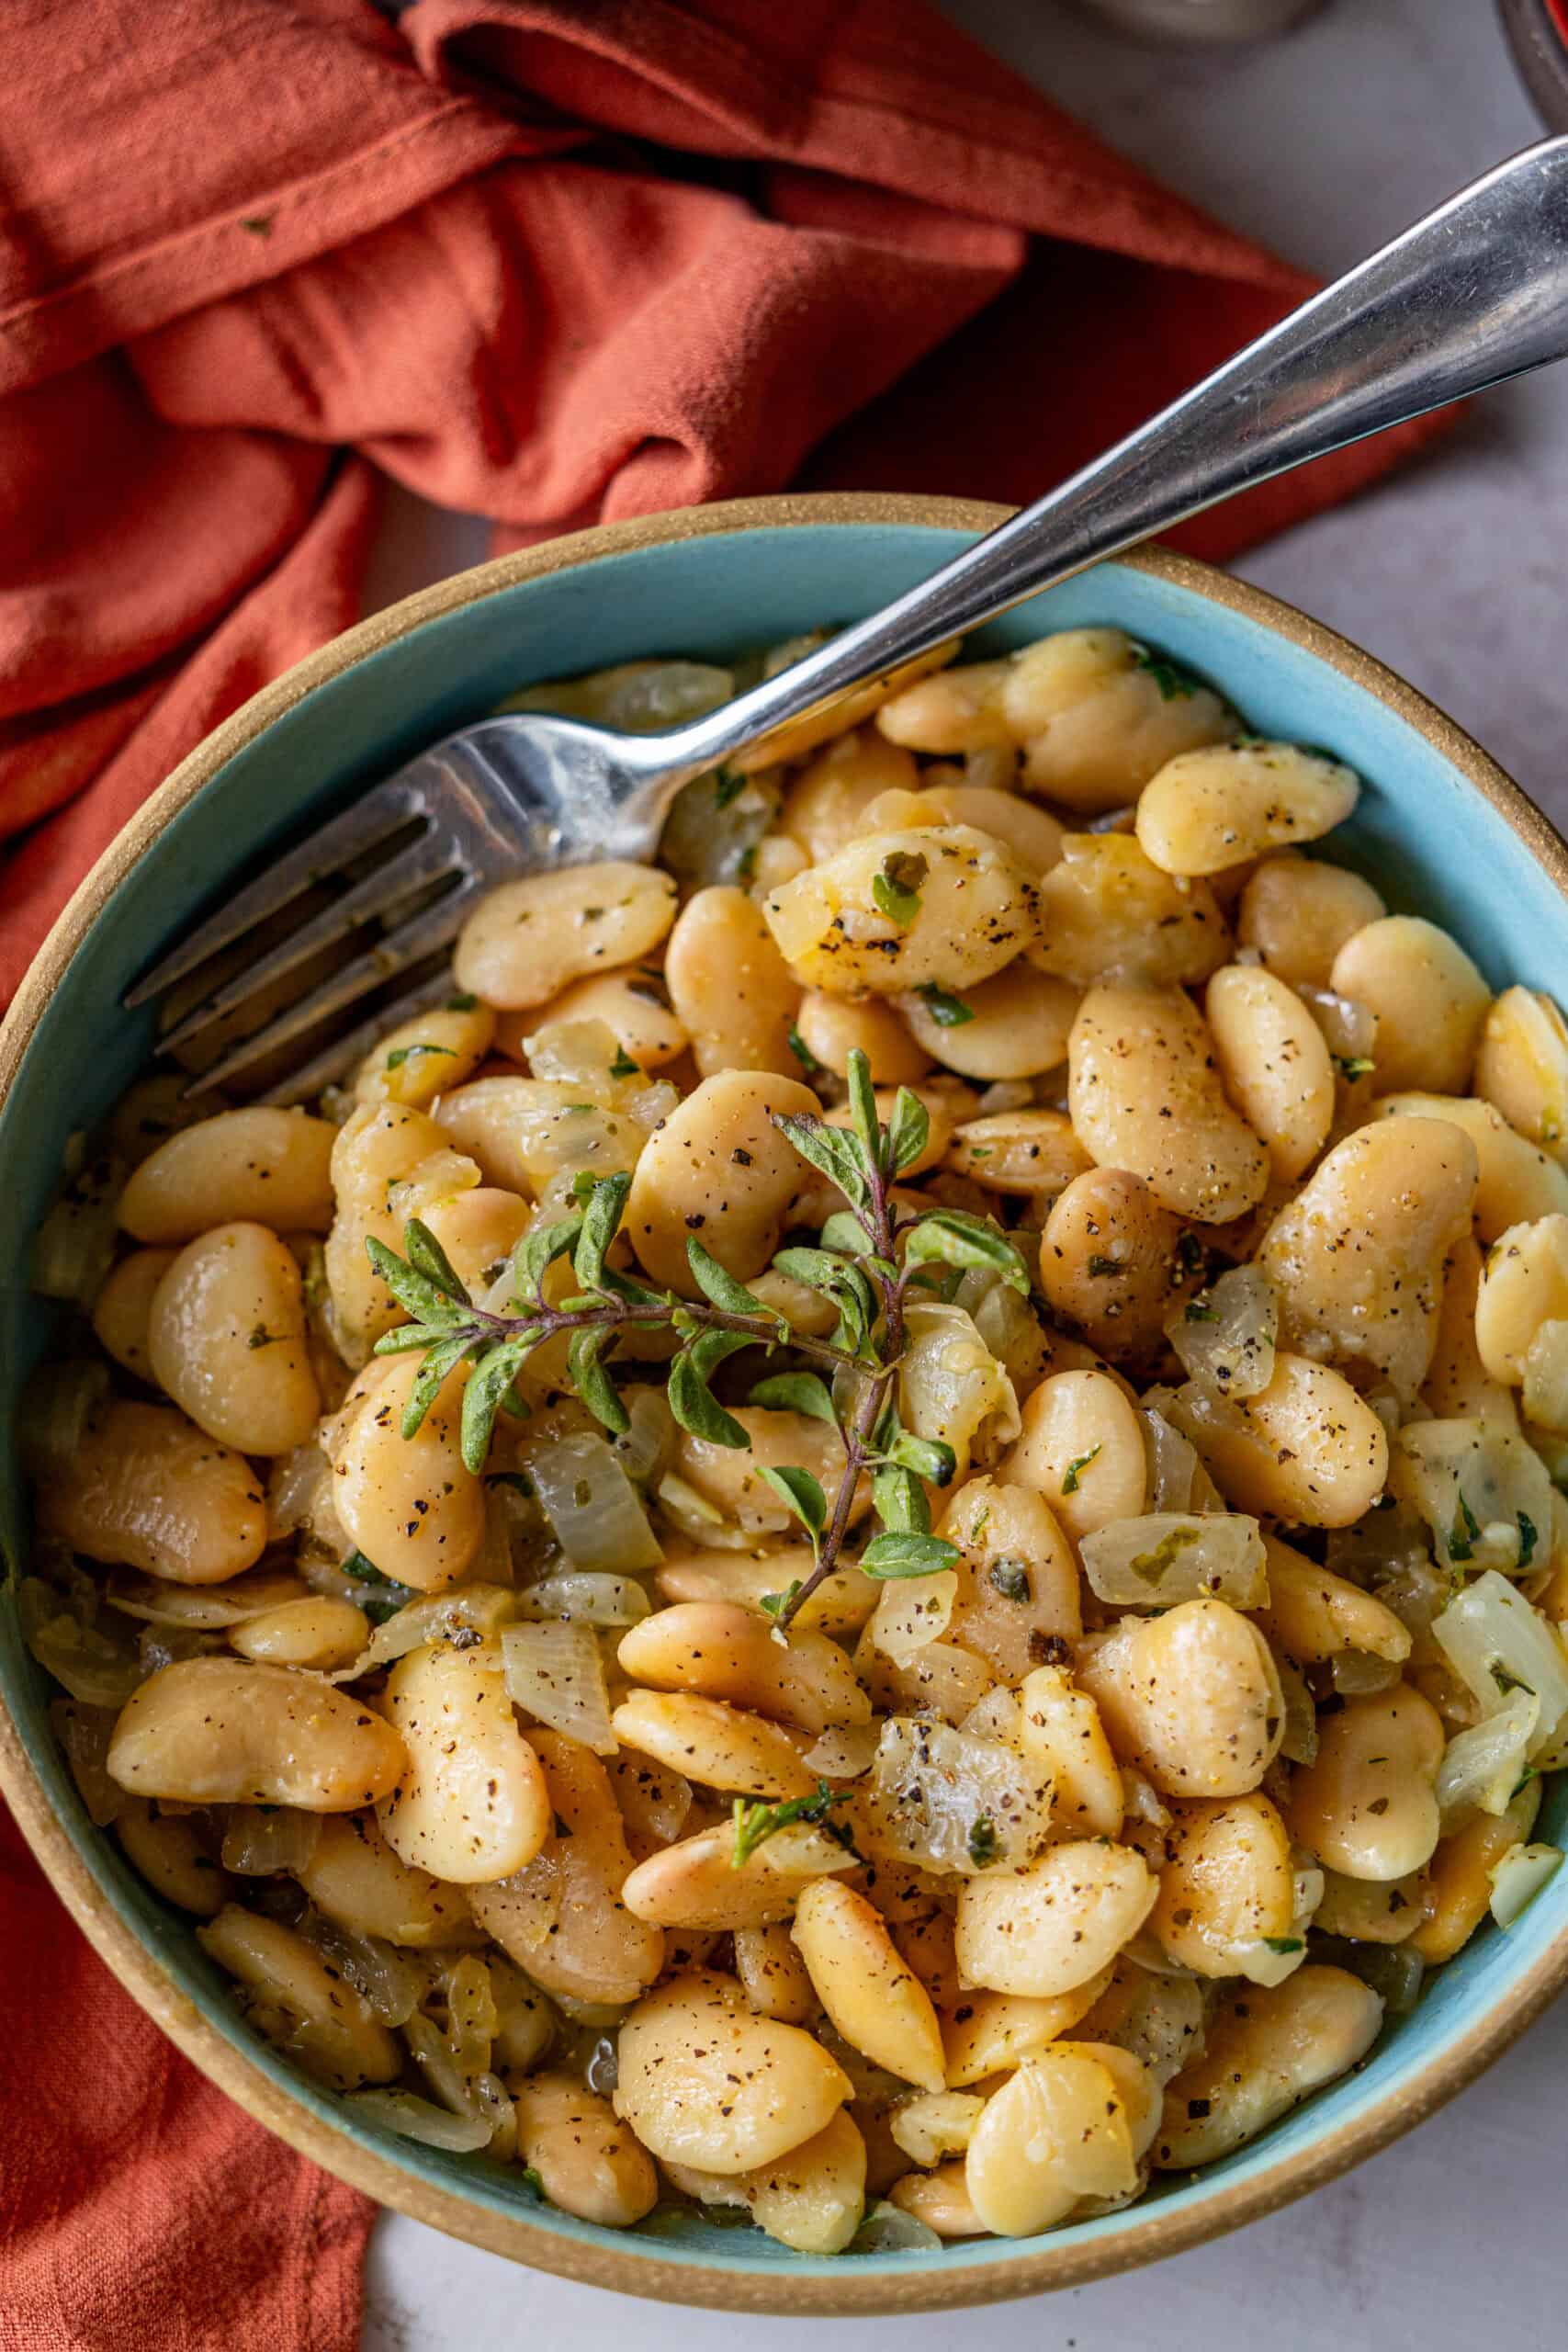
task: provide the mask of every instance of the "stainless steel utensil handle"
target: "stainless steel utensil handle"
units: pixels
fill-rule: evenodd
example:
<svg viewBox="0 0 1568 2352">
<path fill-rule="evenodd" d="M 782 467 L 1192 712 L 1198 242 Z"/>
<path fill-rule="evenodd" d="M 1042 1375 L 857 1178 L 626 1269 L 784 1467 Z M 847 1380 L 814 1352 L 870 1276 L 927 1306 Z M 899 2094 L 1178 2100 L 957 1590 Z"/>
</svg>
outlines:
<svg viewBox="0 0 1568 2352">
<path fill-rule="evenodd" d="M 1032 594 L 1291 467 L 1568 354 L 1568 136 L 1541 142 L 1495 169 L 1310 300 L 1130 436 L 875 616 L 847 629 L 779 675 L 684 729 L 643 741 L 667 763 L 706 767 L 819 703 L 989 619 Z"/>
</svg>

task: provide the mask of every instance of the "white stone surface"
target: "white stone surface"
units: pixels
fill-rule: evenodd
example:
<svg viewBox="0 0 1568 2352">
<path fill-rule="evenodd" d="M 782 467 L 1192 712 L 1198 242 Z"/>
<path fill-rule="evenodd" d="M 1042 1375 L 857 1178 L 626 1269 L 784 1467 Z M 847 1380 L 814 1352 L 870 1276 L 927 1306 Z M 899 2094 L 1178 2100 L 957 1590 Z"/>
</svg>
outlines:
<svg viewBox="0 0 1568 2352">
<path fill-rule="evenodd" d="M 949 2352 L 980 2330 L 995 2352 L 1046 2346 L 1050 2352 L 1303 2352 L 1310 2343 L 1364 2352 L 1393 2343 L 1447 2352 L 1499 2343 L 1510 2352 L 1545 2352 L 1564 2343 L 1559 2178 L 1567 2145 L 1568 2007 L 1559 2007 L 1494 2072 L 1409 2138 L 1332 2188 L 1238 2235 L 1151 2270 L 988 2313 L 835 2324 L 869 2352 Z M 1330 275 L 1538 131 L 1485 0 L 1340 0 L 1294 37 L 1248 51 L 1184 55 L 1146 51 L 1095 28 L 1055 0 L 948 0 L 951 13 L 1129 154 L 1303 264 Z M 1354 504 L 1270 543 L 1238 569 L 1387 659 L 1473 732 L 1559 820 L 1568 820 L 1562 743 L 1568 706 L 1561 545 L 1568 521 L 1568 368 L 1492 394 L 1430 459 Z M 365 2352 L 486 2352 L 520 2339 L 615 2352 L 632 2331 L 642 2352 L 723 2352 L 737 2335 L 733 2317 L 643 2305 L 529 2273 L 389 2215 L 373 2238 Z M 481 528 L 397 500 L 382 538 L 373 582 L 380 602 L 483 554 Z M 815 2324 L 781 2318 L 743 2323 L 750 2352 L 802 2352 Z"/>
</svg>

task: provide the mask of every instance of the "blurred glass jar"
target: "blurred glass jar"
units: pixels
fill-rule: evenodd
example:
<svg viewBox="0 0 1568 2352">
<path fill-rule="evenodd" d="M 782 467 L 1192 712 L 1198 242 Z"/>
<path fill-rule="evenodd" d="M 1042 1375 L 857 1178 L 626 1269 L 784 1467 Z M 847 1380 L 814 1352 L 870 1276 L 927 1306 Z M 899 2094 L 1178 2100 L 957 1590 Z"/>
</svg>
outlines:
<svg viewBox="0 0 1568 2352">
<path fill-rule="evenodd" d="M 1500 15 L 1520 74 L 1545 124 L 1555 131 L 1568 130 L 1568 6 L 1563 0 L 1500 0 Z"/>
<path fill-rule="evenodd" d="M 1075 0 L 1078 10 L 1112 28 L 1148 39 L 1195 45 L 1242 42 L 1280 33 L 1321 8 L 1325 0 Z"/>
</svg>

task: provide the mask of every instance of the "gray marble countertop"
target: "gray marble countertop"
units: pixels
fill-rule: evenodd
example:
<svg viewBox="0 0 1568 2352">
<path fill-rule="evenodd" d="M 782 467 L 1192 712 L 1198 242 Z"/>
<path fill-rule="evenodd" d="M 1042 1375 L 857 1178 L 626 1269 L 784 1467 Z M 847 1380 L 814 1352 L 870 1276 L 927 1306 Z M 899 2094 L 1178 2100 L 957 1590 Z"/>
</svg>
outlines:
<svg viewBox="0 0 1568 2352">
<path fill-rule="evenodd" d="M 1162 2352 L 1300 2352 L 1311 2341 L 1364 2352 L 1391 2342 L 1446 2352 L 1497 2340 L 1511 2352 L 1544 2352 L 1563 2343 L 1558 2167 L 1567 2153 L 1568 2007 L 1560 2004 L 1495 2069 L 1409 2138 L 1329 2188 L 1238 2235 L 1141 2273 L 987 2313 L 836 2324 L 871 2352 L 948 2352 L 979 2325 L 995 2351 L 1111 2352 L 1147 2342 Z M 1096 29 L 1058 0 L 946 0 L 951 14 L 1127 153 L 1217 212 L 1304 265 L 1330 275 L 1539 131 L 1485 0 L 1337 0 L 1297 35 L 1248 51 L 1156 53 Z M 1568 823 L 1568 675 L 1560 582 L 1568 515 L 1568 368 L 1492 393 L 1435 454 L 1359 502 L 1277 539 L 1239 564 L 1239 571 L 1343 631 L 1403 673 L 1479 739 L 1560 823 Z M 489 2352 L 523 2335 L 587 2352 L 618 2352 L 630 2332 L 650 2352 L 726 2352 L 739 2324 L 730 2316 L 645 2305 L 534 2274 L 388 2215 L 373 2236 L 365 2352 Z M 378 552 L 373 585 L 379 603 L 483 554 L 480 527 L 395 500 Z M 800 2352 L 818 2324 L 784 2319 L 744 2322 L 749 2352 Z"/>
</svg>

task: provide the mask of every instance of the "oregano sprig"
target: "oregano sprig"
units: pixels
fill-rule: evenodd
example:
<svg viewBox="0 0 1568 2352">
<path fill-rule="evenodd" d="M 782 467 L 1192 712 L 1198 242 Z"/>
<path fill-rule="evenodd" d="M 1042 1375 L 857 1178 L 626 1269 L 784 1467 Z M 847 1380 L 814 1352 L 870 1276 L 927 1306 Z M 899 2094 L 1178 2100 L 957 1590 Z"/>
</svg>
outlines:
<svg viewBox="0 0 1568 2352">
<path fill-rule="evenodd" d="M 755 1347 L 794 1361 L 745 1388 L 751 1403 L 830 1423 L 840 1434 L 844 1462 L 832 1497 L 805 1466 L 758 1465 L 760 1476 L 803 1531 L 814 1555 L 811 1574 L 769 1600 L 779 1635 L 842 1558 L 865 1478 L 879 1527 L 862 1551 L 859 1566 L 876 1578 L 923 1577 L 953 1565 L 958 1548 L 932 1532 L 927 1486 L 946 1486 L 957 1467 L 951 1446 L 900 1428 L 897 1408 L 909 1291 L 928 1295 L 938 1272 L 948 1284 L 971 1269 L 987 1269 L 1026 1295 L 1029 1277 L 1018 1245 L 989 1219 L 938 1204 L 911 1211 L 894 1198 L 897 1182 L 921 1158 L 929 1139 L 928 1112 L 911 1090 L 899 1089 L 886 1124 L 881 1118 L 864 1055 L 849 1056 L 846 1125 L 811 1114 L 775 1114 L 774 1122 L 806 1163 L 829 1179 L 848 1204 L 823 1225 L 817 1244 L 780 1250 L 773 1271 L 827 1297 L 837 1319 L 828 1339 L 801 1333 L 691 1235 L 685 1248 L 695 1297 L 683 1298 L 613 1268 L 609 1262 L 632 1185 L 627 1173 L 575 1182 L 576 1210 L 525 1234 L 513 1253 L 502 1306 L 476 1303 L 428 1227 L 415 1218 L 405 1227 L 403 1257 L 373 1238 L 366 1242 L 371 1263 L 411 1320 L 377 1341 L 377 1353 L 423 1352 L 400 1427 L 412 1438 L 456 1365 L 471 1361 L 461 1412 L 461 1454 L 471 1472 L 482 1471 L 499 1412 L 526 1410 L 514 1384 L 533 1351 L 565 1334 L 569 1380 L 587 1409 L 614 1436 L 630 1427 L 613 1369 L 617 1341 L 628 1329 L 667 1330 L 680 1342 L 668 1370 L 668 1398 L 674 1420 L 697 1438 L 738 1451 L 750 1445 L 746 1427 L 713 1393 L 712 1379 L 728 1357 Z M 570 1295 L 549 1298 L 551 1268 L 570 1260 Z"/>
</svg>

